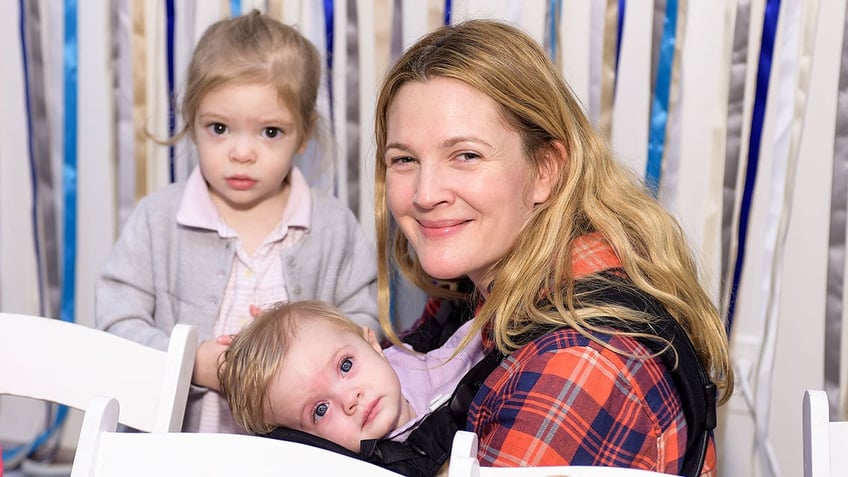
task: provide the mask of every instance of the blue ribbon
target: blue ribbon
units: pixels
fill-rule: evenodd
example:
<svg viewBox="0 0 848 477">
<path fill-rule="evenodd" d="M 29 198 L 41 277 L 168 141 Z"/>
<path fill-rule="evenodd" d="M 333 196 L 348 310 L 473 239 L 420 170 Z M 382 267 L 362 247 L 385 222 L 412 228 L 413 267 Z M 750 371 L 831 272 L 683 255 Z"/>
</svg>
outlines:
<svg viewBox="0 0 848 477">
<path fill-rule="evenodd" d="M 230 0 L 230 15 L 231 17 L 235 17 L 241 15 L 242 10 L 241 1 L 239 0 Z"/>
<path fill-rule="evenodd" d="M 451 23 L 451 11 L 452 7 L 451 4 L 451 0 L 445 0 L 444 17 L 444 25 L 450 25 Z"/>
<path fill-rule="evenodd" d="M 732 327 L 737 294 L 744 260 L 748 227 L 756 177 L 757 173 L 762 131 L 765 114 L 774 45 L 780 8 L 780 0 L 768 0 L 766 5 L 757 74 L 755 98 L 754 102 L 744 188 L 740 208 L 739 223 L 737 231 L 737 249 L 726 320 L 726 331 L 729 337 Z"/>
<path fill-rule="evenodd" d="M 63 190 L 64 194 L 64 257 L 60 319 L 70 322 L 75 321 L 75 272 L 77 232 L 76 228 L 77 190 L 77 107 L 78 81 L 78 46 L 77 23 L 77 0 L 65 0 L 65 30 L 63 51 L 64 69 L 64 144 Z"/>
<path fill-rule="evenodd" d="M 666 128 L 668 117 L 668 106 L 676 37 L 678 0 L 668 0 L 664 22 L 663 35 L 661 42 L 659 60 L 657 68 L 656 83 L 652 104 L 648 150 L 648 158 L 646 166 L 645 181 L 649 190 L 655 197 L 658 195 Z"/>
<path fill-rule="evenodd" d="M 561 0 L 549 0 L 548 17 L 548 36 L 549 40 L 548 45 L 549 49 L 548 54 L 552 61 L 556 62 L 557 54 L 557 49 L 558 27 L 561 14 Z"/>
<path fill-rule="evenodd" d="M 176 114 L 174 106 L 175 75 L 174 72 L 174 48 L 175 6 L 173 0 L 166 0 L 166 47 L 167 69 L 168 94 L 169 114 L 168 119 L 169 137 L 173 137 L 175 133 L 176 123 Z M 172 144 L 169 148 L 169 176 L 170 182 L 174 182 L 176 178 L 175 165 L 175 148 Z"/>
</svg>

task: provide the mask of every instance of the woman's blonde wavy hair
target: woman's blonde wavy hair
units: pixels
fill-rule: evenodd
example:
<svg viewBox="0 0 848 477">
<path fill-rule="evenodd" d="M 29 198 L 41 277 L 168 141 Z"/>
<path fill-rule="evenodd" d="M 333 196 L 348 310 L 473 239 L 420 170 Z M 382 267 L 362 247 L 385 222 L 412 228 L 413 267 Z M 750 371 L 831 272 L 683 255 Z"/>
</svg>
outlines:
<svg viewBox="0 0 848 477">
<path fill-rule="evenodd" d="M 620 259 L 624 271 L 634 286 L 658 300 L 687 332 L 705 368 L 720 391 L 720 402 L 726 401 L 732 392 L 733 380 L 726 335 L 720 315 L 699 280 L 697 267 L 679 224 L 614 157 L 604 138 L 591 127 L 582 107 L 540 45 L 521 30 L 494 20 L 473 20 L 440 28 L 428 34 L 407 50 L 388 72 L 379 94 L 376 110 L 375 220 L 378 255 L 378 294 L 380 322 L 390 339 L 398 341 L 390 320 L 390 270 L 396 266 L 410 281 L 433 296 L 456 297 L 456 284 L 467 277 L 458 277 L 454 282 L 434 279 L 423 270 L 403 233 L 396 232 L 386 201 L 386 171 L 387 113 L 399 89 L 409 81 L 425 82 L 434 77 L 456 79 L 487 95 L 500 109 L 504 119 L 521 135 L 525 157 L 533 163 L 537 175 L 554 170 L 556 175 L 549 198 L 535 208 L 509 253 L 490 269 L 493 286 L 473 325 L 472 333 L 491 325 L 497 347 L 507 354 L 521 346 L 519 338 L 525 331 L 540 325 L 567 325 L 595 340 L 590 331 L 599 329 L 588 320 L 598 317 L 613 317 L 626 322 L 650 322 L 652 317 L 627 308 L 592 303 L 590 294 L 576 294 L 571 267 L 575 239 L 590 233 L 600 233 Z"/>
</svg>

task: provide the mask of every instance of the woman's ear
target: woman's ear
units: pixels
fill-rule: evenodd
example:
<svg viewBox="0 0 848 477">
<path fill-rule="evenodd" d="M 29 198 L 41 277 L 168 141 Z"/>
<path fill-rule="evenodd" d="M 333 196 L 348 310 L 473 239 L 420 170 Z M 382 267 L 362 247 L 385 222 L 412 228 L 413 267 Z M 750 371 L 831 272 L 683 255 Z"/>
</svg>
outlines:
<svg viewBox="0 0 848 477">
<path fill-rule="evenodd" d="M 563 144 L 559 141 L 553 141 L 542 151 L 533 189 L 532 199 L 534 205 L 548 200 L 557 182 L 558 184 L 561 165 L 567 160 L 567 153 Z"/>
</svg>

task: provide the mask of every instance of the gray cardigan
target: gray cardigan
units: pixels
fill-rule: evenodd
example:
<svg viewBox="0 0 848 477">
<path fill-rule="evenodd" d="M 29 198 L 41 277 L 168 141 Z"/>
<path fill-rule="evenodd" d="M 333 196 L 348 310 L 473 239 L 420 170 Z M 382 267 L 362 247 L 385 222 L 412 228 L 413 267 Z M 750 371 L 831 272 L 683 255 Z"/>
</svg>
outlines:
<svg viewBox="0 0 848 477">
<path fill-rule="evenodd" d="M 176 217 L 183 195 L 184 183 L 170 185 L 145 197 L 129 217 L 103 267 L 95 289 L 95 327 L 159 349 L 167 349 L 170 331 L 177 322 L 196 326 L 199 342 L 210 339 L 236 252 L 234 239 L 223 239 L 214 231 L 177 225 Z M 322 300 L 335 305 L 355 321 L 372 328 L 381 336 L 376 316 L 376 253 L 351 211 L 336 199 L 320 195 L 312 190 L 312 229 L 293 247 L 283 249 L 279 258 L 290 300 Z M 199 401 L 196 391 L 190 398 L 184 429 L 196 430 Z"/>
</svg>

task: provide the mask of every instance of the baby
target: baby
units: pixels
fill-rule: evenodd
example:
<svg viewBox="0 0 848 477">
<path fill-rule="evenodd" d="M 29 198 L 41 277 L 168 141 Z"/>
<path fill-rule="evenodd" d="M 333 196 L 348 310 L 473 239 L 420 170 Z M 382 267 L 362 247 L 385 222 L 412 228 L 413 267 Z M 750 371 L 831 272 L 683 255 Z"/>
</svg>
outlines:
<svg viewBox="0 0 848 477">
<path fill-rule="evenodd" d="M 470 322 L 463 326 L 440 348 L 424 355 L 395 347 L 382 348 L 372 329 L 356 324 L 330 304 L 316 301 L 279 303 L 264 311 L 236 336 L 224 356 L 219 372 L 222 391 L 230 406 L 235 421 L 249 433 L 265 435 L 277 427 L 297 429 L 334 442 L 354 452 L 360 452 L 360 440 L 387 438 L 403 440 L 408 430 L 444 397 L 450 396 L 459 379 L 485 355 L 479 335 L 456 356 L 452 355 L 467 332 Z"/>
</svg>

